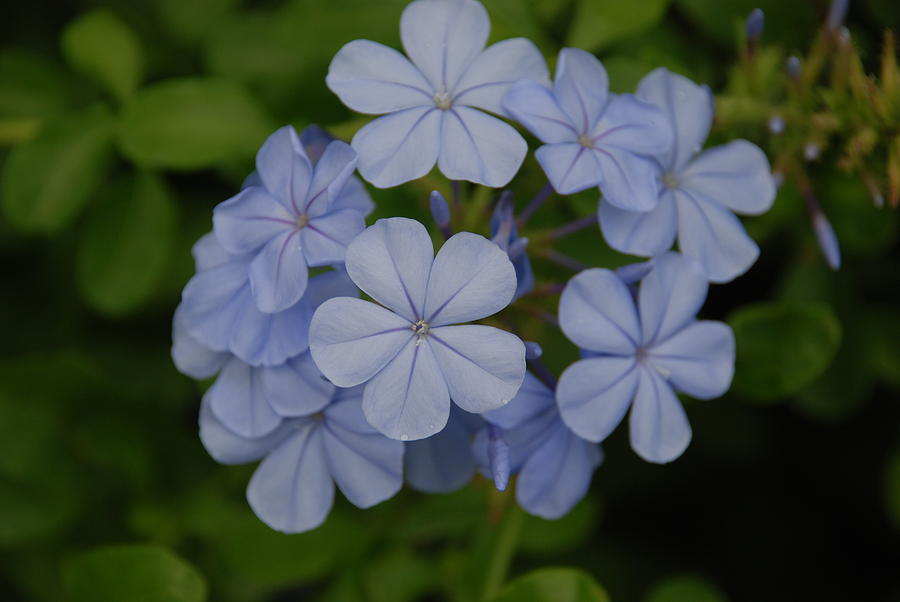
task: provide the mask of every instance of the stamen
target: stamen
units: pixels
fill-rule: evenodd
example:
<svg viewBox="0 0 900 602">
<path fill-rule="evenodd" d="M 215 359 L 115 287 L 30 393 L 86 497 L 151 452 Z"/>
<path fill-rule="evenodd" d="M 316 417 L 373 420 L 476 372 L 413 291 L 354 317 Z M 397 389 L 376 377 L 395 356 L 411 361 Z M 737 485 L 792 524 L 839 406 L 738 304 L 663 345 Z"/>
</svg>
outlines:
<svg viewBox="0 0 900 602">
<path fill-rule="evenodd" d="M 298 216 L 296 221 L 296 225 L 298 229 L 302 229 L 306 227 L 309 222 L 309 218 L 307 214 L 303 213 Z"/>
<path fill-rule="evenodd" d="M 449 110 L 452 106 L 452 102 L 453 100 L 449 93 L 445 92 L 439 92 L 433 95 L 433 101 L 436 107 L 442 110 Z"/>
<path fill-rule="evenodd" d="M 665 186 L 670 189 L 677 188 L 679 186 L 677 176 L 672 172 L 668 172 L 663 175 L 662 181 Z"/>
<path fill-rule="evenodd" d="M 590 135 L 586 133 L 582 133 L 578 138 L 579 144 L 587 148 L 593 148 L 594 145 Z"/>
<path fill-rule="evenodd" d="M 411 329 L 417 337 L 416 345 L 419 345 L 422 341 L 428 334 L 430 330 L 430 325 L 423 320 L 418 320 L 417 322 L 411 325 Z"/>
</svg>

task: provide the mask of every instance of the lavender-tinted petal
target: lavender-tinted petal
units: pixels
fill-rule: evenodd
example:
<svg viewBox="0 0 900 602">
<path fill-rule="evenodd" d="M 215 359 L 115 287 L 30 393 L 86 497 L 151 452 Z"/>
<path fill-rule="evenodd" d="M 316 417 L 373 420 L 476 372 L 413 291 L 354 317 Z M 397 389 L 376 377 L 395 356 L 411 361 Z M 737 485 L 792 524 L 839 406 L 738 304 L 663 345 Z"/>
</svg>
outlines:
<svg viewBox="0 0 900 602">
<path fill-rule="evenodd" d="M 202 345 L 216 351 L 229 351 L 229 341 L 234 323 L 242 311 L 246 300 L 251 303 L 247 273 L 248 269 L 246 261 L 233 261 L 199 272 L 192 277 L 183 290 L 181 308 L 184 318 L 184 324 L 190 336 Z"/>
<path fill-rule="evenodd" d="M 346 258 L 347 271 L 357 286 L 377 301 L 413 323 L 422 317 L 428 281 L 434 256 L 431 238 L 423 225 L 415 220 L 397 217 L 379 220 L 354 239 L 347 249 Z"/>
<path fill-rule="evenodd" d="M 423 315 L 425 320 L 433 327 L 477 320 L 496 313 L 510 303 L 516 290 L 515 270 L 506 253 L 494 243 L 479 235 L 468 232 L 459 232 L 446 241 L 435 257 L 428 282 Z"/>
<path fill-rule="evenodd" d="M 290 358 L 300 354 L 308 348 L 308 334 L 312 308 L 306 303 L 302 301 L 283 311 L 272 314 L 260 312 L 253 303 L 248 286 L 245 290 L 246 297 L 239 302 L 242 307 L 230 328 L 229 349 L 242 360 L 254 366 L 269 366 L 278 365 Z"/>
<path fill-rule="evenodd" d="M 767 158 L 759 147 L 744 140 L 736 140 L 729 143 L 706 150 L 687 165 L 678 175 L 678 186 L 698 198 L 703 197 L 712 200 L 738 213 L 756 215 L 766 212 L 772 205 L 776 192 L 775 184 Z"/>
<path fill-rule="evenodd" d="M 191 251 L 195 262 L 195 270 L 199 272 L 210 269 L 229 262 L 235 259 L 224 248 L 216 238 L 214 232 L 209 232 L 201 237 L 193 246 Z"/>
<path fill-rule="evenodd" d="M 328 299 L 335 297 L 359 297 L 359 291 L 342 266 L 332 270 L 320 273 L 310 278 L 303 300 L 313 311 Z"/>
<path fill-rule="evenodd" d="M 404 449 L 403 443 L 389 439 L 370 427 L 364 432 L 351 428 L 346 428 L 341 421 L 331 420 L 327 413 L 323 426 L 323 438 L 330 472 L 336 484 L 351 503 L 361 508 L 368 508 L 391 497 L 401 489 L 403 478 L 402 474 Z M 352 422 L 364 422 L 359 397 L 336 402 L 343 412 L 358 414 L 358 419 Z"/>
<path fill-rule="evenodd" d="M 504 437 L 502 429 L 493 424 L 489 423 L 486 429 L 488 433 L 487 453 L 490 473 L 492 477 L 495 487 L 499 491 L 504 491 L 509 483 L 510 473 L 510 451 L 509 446 Z"/>
<path fill-rule="evenodd" d="M 301 244 L 306 261 L 311 267 L 330 265 L 344 262 L 348 245 L 365 227 L 363 215 L 354 209 L 344 209 L 320 215 L 312 219 L 303 231 Z"/>
<path fill-rule="evenodd" d="M 259 310 L 266 313 L 273 313 L 281 311 L 297 303 L 305 291 L 308 279 L 308 267 L 301 248 L 300 231 L 290 230 L 282 233 L 268 242 L 250 263 L 249 276 L 256 305 Z"/>
<path fill-rule="evenodd" d="M 611 434 L 623 419 L 638 387 L 638 368 L 634 358 L 610 356 L 579 360 L 567 368 L 560 377 L 556 393 L 557 402 L 562 419 L 569 428 L 582 438 L 595 442 L 601 442 Z"/>
<path fill-rule="evenodd" d="M 576 142 L 580 133 L 575 124 L 559 105 L 551 90 L 545 86 L 533 81 L 519 81 L 510 87 L 503 99 L 503 106 L 507 114 L 523 125 L 533 134 L 543 142 L 547 143 Z"/>
<path fill-rule="evenodd" d="M 556 70 L 556 75 L 553 87 L 555 96 L 560 106 L 581 133 L 590 132 L 603 112 L 608 100 L 608 78 L 605 69 L 597 58 L 584 50 L 572 48 L 563 48 L 560 52 Z"/>
<path fill-rule="evenodd" d="M 225 366 L 216 381 L 209 390 L 206 396 L 209 400 L 210 407 L 217 419 L 227 428 L 239 436 L 250 438 L 262 437 L 270 433 L 281 424 L 282 418 L 270 407 L 261 383 L 259 371 L 234 357 Z"/>
<path fill-rule="evenodd" d="M 610 270 L 594 268 L 582 272 L 572 278 L 566 286 L 560 298 L 559 315 L 560 326 L 566 336 L 578 346 L 594 352 L 626 355 L 633 354 L 640 342 L 640 326 L 633 299 L 626 285 Z"/>
<path fill-rule="evenodd" d="M 707 280 L 695 262 L 675 252 L 669 252 L 654 259 L 653 268 L 641 283 L 639 297 L 639 308 L 642 330 L 641 342 L 645 345 L 649 345 L 666 340 L 670 336 L 683 328 L 693 320 L 705 300 L 708 287 Z"/>
<path fill-rule="evenodd" d="M 407 321 L 378 305 L 355 298 L 340 297 L 327 300 L 315 311 L 310 328 L 310 350 L 315 363 L 325 376 L 335 384 L 341 387 L 355 386 L 369 380 L 394 358 L 406 342 L 414 336 Z"/>
<path fill-rule="evenodd" d="M 490 26 L 487 12 L 482 4 L 473 0 L 418 0 L 409 4 L 402 13 L 400 29 L 403 46 L 408 56 L 430 82 L 434 91 L 451 91 L 461 76 L 483 49 L 488 37 Z"/>
<path fill-rule="evenodd" d="M 675 389 L 700 399 L 710 399 L 721 396 L 728 390 L 734 373 L 735 351 L 735 340 L 731 328 L 722 322 L 708 321 L 699 321 L 688 326 L 649 350 L 648 359 L 658 372 L 663 375 Z"/>
<path fill-rule="evenodd" d="M 258 517 L 273 529 L 288 533 L 298 533 L 312 529 L 323 523 L 333 504 L 334 488 L 322 439 L 321 429 L 310 423 L 299 428 L 294 435 L 284 441 L 264 459 L 253 475 L 247 489 L 248 502 Z"/>
<path fill-rule="evenodd" d="M 704 197 L 696 195 L 688 190 L 676 189 L 674 193 L 677 202 L 679 231 L 678 235 L 679 247 L 682 253 L 698 262 L 709 281 L 719 283 L 730 281 L 747 271 L 755 262 L 759 254 L 759 249 L 755 242 L 749 237 L 740 221 L 730 210 L 716 202 Z"/>
<path fill-rule="evenodd" d="M 440 149 L 441 111 L 432 106 L 411 108 L 376 119 L 357 131 L 352 141 L 352 146 L 359 153 L 358 169 L 363 178 L 380 188 L 392 187 L 421 177 L 428 173 L 436 163 Z"/>
<path fill-rule="evenodd" d="M 330 208 L 334 211 L 345 209 L 352 209 L 358 211 L 364 216 L 368 216 L 374 209 L 374 203 L 365 186 L 359 178 L 355 176 L 351 176 L 347 181 Z"/>
<path fill-rule="evenodd" d="M 438 433 L 425 439 L 406 443 L 406 449 L 404 459 L 404 472 L 407 482 L 415 489 L 429 493 L 445 493 L 457 490 L 470 481 L 475 472 L 475 458 L 472 451 L 472 434 L 478 424 L 482 424 L 478 417 L 467 413 L 457 407 L 451 407 L 449 419 L 445 428 Z"/>
<path fill-rule="evenodd" d="M 659 167 L 656 161 L 613 147 L 598 147 L 595 153 L 602 175 L 600 186 L 604 200 L 623 210 L 638 211 L 650 211 L 659 204 Z"/>
<path fill-rule="evenodd" d="M 253 186 L 260 187 L 264 188 L 265 186 L 258 172 L 254 170 L 244 179 L 241 185 L 240 189 L 243 190 Z"/>
<path fill-rule="evenodd" d="M 620 94 L 612 98 L 608 104 L 601 119 L 592 131 L 592 138 L 595 145 L 605 147 L 614 147 L 637 154 L 657 157 L 670 151 L 673 141 L 672 128 L 665 115 L 659 108 L 630 94 Z"/>
<path fill-rule="evenodd" d="M 441 144 L 438 165 L 442 173 L 448 178 L 454 180 L 465 180 L 496 188 L 506 185 L 518 171 L 527 153 L 527 143 L 515 129 L 503 121 L 477 110 L 464 106 L 456 106 L 446 111 L 442 111 Z"/>
<path fill-rule="evenodd" d="M 308 352 L 277 366 L 258 368 L 260 386 L 265 397 L 273 411 L 283 417 L 291 417 L 306 416 L 319 411 L 329 403 L 335 391 L 334 385 L 324 378 Z"/>
<path fill-rule="evenodd" d="M 631 445 L 634 451 L 646 461 L 656 463 L 665 463 L 673 461 L 681 455 L 689 444 L 692 434 L 688 419 L 680 402 L 671 388 L 653 367 L 639 369 L 640 379 L 629 419 Z"/>
<path fill-rule="evenodd" d="M 296 132 L 292 126 L 284 126 L 271 135 L 263 144 L 256 156 L 256 170 L 267 192 L 287 209 L 297 214 L 307 195 L 313 172 L 311 163 L 305 153 Z M 227 243 L 223 242 L 227 248 Z"/>
<path fill-rule="evenodd" d="M 598 446 L 580 438 L 570 431 L 561 422 L 553 427 L 553 432 L 538 449 L 534 451 L 521 470 L 517 484 L 516 497 L 519 504 L 529 513 L 547 519 L 557 519 L 568 513 L 586 494 L 589 488 L 593 473 L 602 460 L 602 455 Z"/>
<path fill-rule="evenodd" d="M 285 207 L 261 187 L 251 187 L 243 190 L 237 195 L 215 207 L 213 214 L 213 224 L 216 238 L 229 253 L 236 254 L 249 253 L 255 251 L 282 233 L 294 229 L 296 219 Z"/>
<path fill-rule="evenodd" d="M 299 140 L 307 156 L 314 167 L 324 153 L 329 144 L 337 139 L 330 132 L 315 124 L 309 124 L 299 135 Z"/>
<path fill-rule="evenodd" d="M 829 220 L 822 211 L 816 211 L 812 217 L 812 222 L 814 233 L 821 251 L 829 267 L 833 270 L 839 269 L 841 264 L 841 253 L 839 241 Z"/>
<path fill-rule="evenodd" d="M 664 68 L 658 68 L 643 78 L 638 86 L 637 96 L 655 105 L 664 111 L 674 130 L 674 142 L 671 152 L 660 154 L 660 161 L 666 170 L 679 170 L 700 150 L 710 130 L 714 113 L 714 103 L 712 94 L 707 86 L 697 85 L 686 77 L 672 73 Z"/>
<path fill-rule="evenodd" d="M 482 415 L 484 419 L 506 430 L 514 429 L 556 405 L 553 392 L 530 372 L 526 372 L 521 386 L 515 397 L 507 404 L 500 408 L 486 412 Z"/>
<path fill-rule="evenodd" d="M 215 416 L 210 407 L 208 395 L 205 395 L 202 402 L 199 417 L 199 437 L 204 447 L 213 459 L 220 463 L 230 465 L 250 463 L 263 457 L 280 442 L 292 432 L 291 426 L 284 424 L 267 435 L 259 438 L 249 438 L 241 437 L 225 427 Z"/>
<path fill-rule="evenodd" d="M 396 356 L 366 384 L 363 400 L 363 410 L 368 422 L 386 436 L 404 441 L 421 439 L 435 434 L 443 429 L 448 419 L 450 404 L 450 396 L 439 366 L 436 361 L 430 344 L 409 340 Z"/>
<path fill-rule="evenodd" d="M 180 372 L 197 379 L 204 379 L 212 376 L 220 370 L 230 356 L 228 352 L 215 351 L 199 343 L 189 334 L 185 325 L 183 311 L 179 305 L 173 317 L 173 322 L 171 356 L 176 367 Z"/>
<path fill-rule="evenodd" d="M 554 188 L 559 194 L 572 194 L 596 186 L 600 183 L 603 176 L 596 152 L 582 145 L 574 142 L 564 142 L 544 145 L 537 149 L 535 156 Z"/>
<path fill-rule="evenodd" d="M 383 114 L 432 103 L 433 92 L 430 84 L 421 73 L 407 58 L 397 51 L 384 45 L 367 40 L 355 40 L 342 47 L 332 59 L 326 79 L 326 84 L 341 100 L 345 105 L 358 112 L 372 114 Z"/>
<path fill-rule="evenodd" d="M 329 210 L 356 168 L 358 156 L 351 146 L 341 141 L 335 140 L 329 144 L 324 153 L 315 166 L 309 192 L 304 204 L 303 212 L 312 218 L 322 214 Z"/>
<path fill-rule="evenodd" d="M 499 114 L 505 114 L 502 102 L 504 95 L 513 83 L 520 80 L 528 80 L 549 86 L 549 73 L 544 59 L 537 47 L 529 40 L 522 38 L 502 40 L 485 49 L 471 64 L 460 79 L 452 93 L 454 104 L 472 106 Z"/>
<path fill-rule="evenodd" d="M 601 201 L 598 214 L 601 230 L 607 243 L 613 248 L 621 252 L 633 255 L 652 257 L 668 250 L 672 247 L 677 229 L 677 216 L 676 205 L 671 193 L 667 191 L 662 197 L 657 207 L 649 212 L 628 211 L 620 209 L 605 201 Z"/>
</svg>

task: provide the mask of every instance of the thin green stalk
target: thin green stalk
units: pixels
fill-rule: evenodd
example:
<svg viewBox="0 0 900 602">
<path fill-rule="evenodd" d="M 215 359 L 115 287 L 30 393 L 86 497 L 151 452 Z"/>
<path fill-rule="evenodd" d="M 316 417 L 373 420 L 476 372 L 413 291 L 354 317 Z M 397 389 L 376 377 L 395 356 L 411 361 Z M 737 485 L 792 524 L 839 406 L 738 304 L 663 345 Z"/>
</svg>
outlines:
<svg viewBox="0 0 900 602">
<path fill-rule="evenodd" d="M 499 528 L 488 562 L 487 568 L 485 572 L 484 587 L 481 598 L 481 602 L 488 602 L 500 589 L 506 580 L 508 571 L 514 557 L 524 516 L 524 513 L 513 500 L 507 507 Z"/>
</svg>

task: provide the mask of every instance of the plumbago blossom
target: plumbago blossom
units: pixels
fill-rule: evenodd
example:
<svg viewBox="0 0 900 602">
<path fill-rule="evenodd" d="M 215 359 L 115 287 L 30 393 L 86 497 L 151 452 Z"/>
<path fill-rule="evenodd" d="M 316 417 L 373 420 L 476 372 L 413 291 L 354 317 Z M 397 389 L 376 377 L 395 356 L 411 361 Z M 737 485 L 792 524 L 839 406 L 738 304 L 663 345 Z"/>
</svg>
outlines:
<svg viewBox="0 0 900 602">
<path fill-rule="evenodd" d="M 486 9 L 476 0 L 415 0 L 403 11 L 400 30 L 406 56 L 374 42 L 358 40 L 345 45 L 332 62 L 326 84 L 353 110 L 382 116 L 358 131 L 350 146 L 313 125 L 299 135 L 287 125 L 266 139 L 239 194 L 214 208 L 213 230 L 194 245 L 196 273 L 185 287 L 173 320 L 172 360 L 181 372 L 198 379 L 215 378 L 200 405 L 200 438 L 213 459 L 226 464 L 260 462 L 246 490 L 250 507 L 271 528 L 294 533 L 314 528 L 327 518 L 336 485 L 350 502 L 363 509 L 393 496 L 404 482 L 418 491 L 443 494 L 463 487 L 480 473 L 502 491 L 514 487 L 516 501 L 528 512 L 551 520 L 565 515 L 586 493 L 603 456 L 599 446 L 628 414 L 632 447 L 646 461 L 665 464 L 681 456 L 692 436 L 689 421 L 676 393 L 706 400 L 726 393 L 734 371 L 735 339 L 725 323 L 697 320 L 709 283 L 730 280 L 748 269 L 759 252 L 731 211 L 754 214 L 768 209 L 774 190 L 764 154 L 749 142 L 738 141 L 700 152 L 713 116 L 709 90 L 661 69 L 646 76 L 635 95 L 609 93 L 606 71 L 593 55 L 573 48 L 561 50 L 552 86 L 543 58 L 531 42 L 513 38 L 485 48 L 489 27 Z M 383 218 L 366 228 L 364 219 L 375 207 L 355 169 L 374 186 L 389 187 L 426 175 L 436 164 L 445 176 L 493 187 L 505 186 L 519 170 L 528 148 L 522 135 L 500 117 L 513 118 L 543 142 L 534 154 L 550 181 L 517 216 L 510 190 L 499 194 L 491 215 L 482 204 L 461 202 L 458 184 L 451 205 L 438 190 L 427 199 L 442 245 L 436 254 L 426 225 L 404 217 Z M 553 241 L 594 221 L 591 215 L 552 230 L 534 231 L 527 220 L 554 191 L 565 195 L 597 186 L 603 194 L 598 211 L 602 234 L 615 249 L 652 259 L 612 271 L 563 260 Z M 512 325 L 534 338 L 549 326 L 521 319 L 533 315 L 556 327 L 557 319 L 535 306 L 533 299 L 561 292 L 557 324 L 582 355 L 556 378 L 542 363 L 540 344 L 498 327 Z M 579 272 L 567 282 L 538 282 L 537 261 L 552 257 Z M 681 253 L 669 252 L 677 232 Z M 479 232 L 456 231 L 463 222 Z M 529 254 L 529 238 L 541 252 Z"/>
</svg>

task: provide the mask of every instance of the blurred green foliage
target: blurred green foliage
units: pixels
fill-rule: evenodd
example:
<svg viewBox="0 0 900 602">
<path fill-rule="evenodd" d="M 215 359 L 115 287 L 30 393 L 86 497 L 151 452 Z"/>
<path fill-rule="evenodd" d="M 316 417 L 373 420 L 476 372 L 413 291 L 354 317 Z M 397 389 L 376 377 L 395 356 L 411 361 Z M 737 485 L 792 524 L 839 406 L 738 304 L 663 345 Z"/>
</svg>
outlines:
<svg viewBox="0 0 900 602">
<path fill-rule="evenodd" d="M 796 186 L 786 182 L 771 213 L 746 221 L 763 252 L 751 273 L 730 285 L 713 287 L 704 315 L 730 321 L 738 338 L 738 364 L 733 393 L 714 402 L 687 405 L 696 439 L 684 458 L 669 467 L 648 466 L 632 456 L 624 433 L 613 435 L 589 497 L 560 521 L 546 521 L 513 511 L 511 493 L 498 495 L 481 479 L 452 495 L 425 496 L 408 491 L 367 512 L 340 501 L 323 527 L 295 537 L 273 532 L 254 517 L 242 495 L 252 468 L 220 467 L 207 457 L 195 434 L 201 387 L 176 373 L 168 357 L 171 314 L 193 269 L 189 246 L 210 227 L 211 208 L 236 192 L 265 136 L 280 124 L 318 123 L 347 138 L 366 120 L 346 110 L 323 84 L 328 62 L 344 42 L 361 37 L 398 45 L 398 18 L 406 0 L 159 0 L 137 3 L 120 0 L 41 1 L 0 8 L 0 236 L 5 282 L 0 302 L 6 322 L 0 359 L 0 598 L 7 600 L 251 601 L 284 600 L 395 602 L 422 600 L 719 602 L 724 600 L 881 599 L 900 593 L 895 573 L 883 561 L 900 552 L 900 464 L 897 439 L 900 414 L 900 301 L 896 211 L 874 208 L 863 182 L 836 169 L 840 149 L 828 149 L 808 170 L 844 249 L 844 267 L 836 274 L 823 267 Z M 644 74 L 661 65 L 730 93 L 719 105 L 742 118 L 716 126 L 714 141 L 743 135 L 769 149 L 782 145 L 765 128 L 770 97 L 752 98 L 750 117 L 741 113 L 754 89 L 735 77 L 743 17 L 756 5 L 766 10 L 765 83 L 779 78 L 783 55 L 805 52 L 827 7 L 826 1 L 610 0 L 486 0 L 494 39 L 531 37 L 551 61 L 565 43 L 589 48 L 603 58 L 615 92 L 630 91 Z M 543 346 L 547 364 L 557 373 L 577 357 L 577 349 L 535 316 L 556 311 L 555 295 L 534 295 L 500 318 Z M 539 285 L 564 282 L 572 272 L 542 257 L 541 232 L 596 210 L 597 192 L 590 191 L 550 202 L 529 223 Z M 882 30 L 900 21 L 894 0 L 867 0 L 853 5 L 849 24 L 868 71 L 876 71 Z M 401 214 L 427 220 L 427 191 L 447 184 L 432 176 L 402 189 L 373 192 L 377 217 Z M 614 267 L 632 260 L 607 248 L 595 229 L 561 240 L 559 250 L 584 265 Z M 544 183 L 532 157 L 512 186 L 521 207 Z M 490 208 L 491 193 L 465 188 L 466 202 Z M 851 559 L 817 539 L 822 533 L 856 551 Z"/>
</svg>

